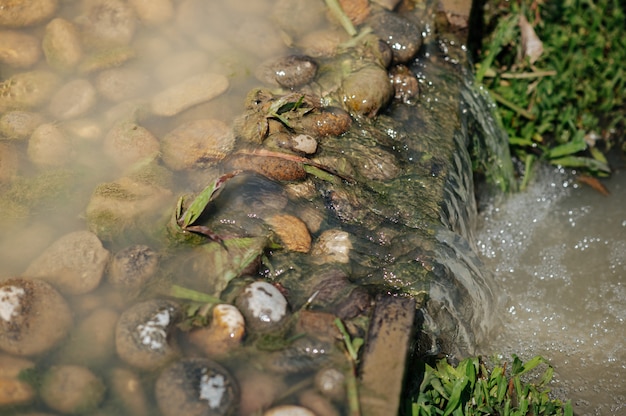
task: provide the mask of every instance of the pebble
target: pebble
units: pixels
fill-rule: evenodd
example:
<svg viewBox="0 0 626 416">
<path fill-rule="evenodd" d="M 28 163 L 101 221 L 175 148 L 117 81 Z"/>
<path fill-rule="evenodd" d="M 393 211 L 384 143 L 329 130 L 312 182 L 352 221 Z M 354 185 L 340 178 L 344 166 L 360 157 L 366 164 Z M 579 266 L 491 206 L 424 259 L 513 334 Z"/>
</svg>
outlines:
<svg viewBox="0 0 626 416">
<path fill-rule="evenodd" d="M 315 78 L 318 67 L 317 63 L 310 57 L 302 55 L 290 55 L 276 59 L 273 58 L 260 64 L 255 72 L 255 76 L 261 81 L 276 86 L 281 86 L 287 88 L 294 88 L 308 83 Z"/>
<path fill-rule="evenodd" d="M 236 305 L 244 316 L 248 325 L 251 330 L 261 332 L 269 332 L 277 329 L 281 326 L 288 314 L 288 305 L 287 301 L 280 291 L 274 286 L 269 283 L 262 281 L 257 281 L 246 286 L 242 293 L 236 298 Z"/>
<path fill-rule="evenodd" d="M 140 161 L 154 159 L 158 154 L 160 150 L 160 145 L 158 139 L 148 130 L 144 127 L 132 121 L 123 121 L 115 124 L 106 135 L 103 142 L 104 153 L 115 161 L 120 167 L 128 167 Z"/>
<path fill-rule="evenodd" d="M 171 336 L 180 318 L 180 306 L 174 302 L 155 299 L 139 303 L 126 310 L 121 316 L 117 323 L 115 332 L 116 348 L 119 357 L 127 363 L 140 369 L 149 370 L 157 368 L 168 362 L 178 354 L 178 349 Z"/>
<path fill-rule="evenodd" d="M 46 123 L 40 125 L 35 129 L 28 142 L 27 154 L 31 162 L 38 166 L 45 167 L 57 167 L 66 165 L 74 158 L 74 150 L 71 142 L 67 134 L 55 123 Z"/>
<path fill-rule="evenodd" d="M 59 77 L 55 74 L 51 72 L 42 70 L 33 70 L 35 71 L 20 72 L 0 83 L 0 114 L 10 110 L 28 110 L 36 107 L 47 101 L 55 91 L 59 83 Z"/>
<path fill-rule="evenodd" d="M 130 5 L 133 7 L 140 20 L 145 24 L 150 26 L 163 24 L 173 18 L 174 8 L 172 0 L 129 0 Z"/>
<path fill-rule="evenodd" d="M 98 237 L 90 231 L 83 230 L 69 233 L 58 239 L 30 264 L 25 273 L 29 277 L 45 280 L 59 288 L 62 292 L 74 295 L 85 294 L 98 287 L 103 276 L 110 254 L 103 246 Z"/>
<path fill-rule="evenodd" d="M 190 50 L 186 51 L 170 53 L 167 59 L 163 59 L 155 68 L 155 76 L 162 85 L 171 86 L 183 82 L 188 78 L 192 77 L 207 71 L 209 67 L 210 62 L 208 53 L 198 50 Z"/>
<path fill-rule="evenodd" d="M 185 170 L 197 168 L 205 168 L 213 165 L 220 161 L 233 150 L 235 143 L 235 138 L 229 126 L 220 120 L 212 119 L 200 119 L 181 124 L 165 136 L 162 141 L 162 158 L 165 164 L 173 170 Z"/>
<path fill-rule="evenodd" d="M 40 395 L 45 404 L 56 411 L 66 414 L 92 414 L 103 400 L 105 391 L 105 386 L 101 379 L 96 376 L 93 372 L 86 367 L 70 365 L 61 365 L 50 368 L 42 377 L 40 391 Z"/>
<path fill-rule="evenodd" d="M 16 147 L 8 143 L 4 143 L 0 142 L 0 184 L 10 183 L 17 174 L 19 165 L 19 155 Z"/>
<path fill-rule="evenodd" d="M 3 13 L 0 13 L 0 27 L 17 28 L 21 28 L 38 24 L 50 19 L 56 11 L 58 6 L 58 0 L 0 0 L 0 9 Z"/>
<path fill-rule="evenodd" d="M 32 401 L 35 397 L 35 391 L 31 385 L 25 381 L 20 380 L 20 375 L 22 372 L 34 369 L 35 363 L 29 360 L 8 355 L 0 354 L 0 406 L 12 406 L 25 404 Z"/>
<path fill-rule="evenodd" d="M 312 248 L 311 255 L 315 263 L 319 264 L 332 263 L 341 263 L 346 264 L 350 262 L 350 253 L 352 249 L 352 245 L 349 233 L 336 229 L 331 229 L 323 232 L 318 238 Z"/>
<path fill-rule="evenodd" d="M 194 76 L 155 95 L 151 101 L 151 108 L 154 114 L 160 116 L 173 116 L 193 106 L 210 100 L 225 92 L 229 85 L 228 79 L 224 76 L 220 74 L 210 73 L 205 73 Z"/>
<path fill-rule="evenodd" d="M 348 111 L 351 113 L 368 117 L 374 117 L 383 106 L 385 106 L 394 95 L 394 89 L 389 81 L 387 71 L 380 67 L 372 65 L 373 66 L 367 66 L 348 75 L 344 80 L 342 86 L 342 101 Z"/>
<path fill-rule="evenodd" d="M 83 56 L 81 38 L 77 28 L 72 22 L 62 18 L 55 18 L 49 22 L 46 27 L 42 42 L 43 51 L 49 66 L 57 70 L 71 72 L 81 60 Z"/>
<path fill-rule="evenodd" d="M 110 389 L 113 400 L 119 401 L 128 415 L 139 416 L 147 416 L 150 414 L 148 400 L 142 385 L 140 377 L 131 370 L 117 367 L 113 369 L 110 374 Z"/>
<path fill-rule="evenodd" d="M 264 409 L 268 409 L 287 388 L 282 378 L 260 369 L 256 369 L 252 366 L 246 366 L 238 371 L 236 375 L 239 381 L 241 393 L 240 408 L 240 416 L 246 416 L 259 415 Z"/>
<path fill-rule="evenodd" d="M 120 0 L 85 0 L 82 2 L 83 12 L 77 19 L 81 27 L 84 36 L 87 42 L 96 46 L 113 44 L 122 45 L 128 45 L 134 34 L 136 27 L 136 16 L 133 9 L 124 1 Z"/>
<path fill-rule="evenodd" d="M 239 388 L 237 382 L 227 370 L 215 362 L 204 358 L 186 358 L 170 365 L 164 370 L 156 381 L 155 394 L 159 408 L 164 416 L 203 416 L 208 415 L 223 416 L 232 415 L 239 404 Z"/>
<path fill-rule="evenodd" d="M 96 77 L 95 84 L 97 91 L 105 98 L 114 102 L 122 102 L 140 97 L 149 90 L 151 78 L 145 72 L 135 68 L 121 67 L 123 68 L 114 68 L 101 71 Z"/>
<path fill-rule="evenodd" d="M 17 68 L 28 68 L 35 64 L 39 59 L 41 55 L 41 48 L 38 39 L 34 36 L 21 32 L 9 30 L 0 30 L 0 62 L 9 66 Z"/>
<path fill-rule="evenodd" d="M 316 139 L 307 134 L 299 134 L 292 137 L 290 144 L 291 149 L 295 151 L 310 155 L 314 154 L 317 150 L 318 143 Z"/>
<path fill-rule="evenodd" d="M 277 214 L 265 220 L 271 226 L 272 230 L 280 239 L 283 244 L 285 249 L 292 251 L 304 253 L 308 253 L 311 247 L 311 237 L 306 225 L 302 220 L 294 216 L 286 214 Z"/>
<path fill-rule="evenodd" d="M 134 294 L 144 287 L 145 283 L 157 272 L 159 263 L 159 256 L 157 252 L 151 248 L 145 245 L 131 245 L 117 252 L 112 258 L 108 268 L 108 280 L 112 286 L 126 293 L 130 292 Z"/>
<path fill-rule="evenodd" d="M 39 113 L 18 110 L 16 111 L 10 111 L 5 113 L 0 116 L 0 135 L 7 139 L 14 140 L 23 140 L 29 138 L 38 126 L 43 123 L 44 119 Z"/>
<path fill-rule="evenodd" d="M 368 24 L 372 27 L 375 33 L 390 46 L 392 50 L 394 63 L 405 63 L 409 61 L 416 55 L 422 44 L 421 32 L 421 28 L 407 19 L 397 14 L 384 10 L 375 14 L 368 20 Z"/>
<path fill-rule="evenodd" d="M 204 351 L 208 357 L 224 355 L 240 344 L 245 333 L 245 321 L 243 315 L 235 306 L 227 304 L 220 304 L 213 307 L 212 314 L 212 319 L 209 326 L 195 330 L 190 333 L 190 341 Z"/>
<path fill-rule="evenodd" d="M 263 413 L 263 416 L 315 416 L 317 415 L 307 408 L 301 406 L 291 405 L 282 405 L 269 409 Z"/>
<path fill-rule="evenodd" d="M 326 367 L 317 371 L 314 378 L 314 384 L 317 390 L 323 395 L 335 401 L 340 401 L 346 399 L 346 382 L 344 373 L 343 373 L 336 368 L 330 367 Z"/>
<path fill-rule="evenodd" d="M 58 91 L 52 96 L 48 108 L 51 115 L 57 119 L 64 120 L 75 118 L 83 115 L 90 111 L 96 103 L 96 90 L 89 80 L 79 78 L 72 80 L 60 87 Z"/>
<path fill-rule="evenodd" d="M 12 354 L 20 356 L 30 356 L 39 354 L 50 349 L 66 337 L 73 324 L 71 310 L 62 296 L 51 286 L 47 282 L 22 278 L 11 278 L 0 282 L 0 349 Z"/>
<path fill-rule="evenodd" d="M 315 58 L 322 57 L 333 57 L 337 52 L 340 44 L 348 40 L 350 36 L 342 29 L 326 29 L 322 30 L 319 30 L 308 33 L 296 42 L 298 46 L 305 54 Z"/>
</svg>

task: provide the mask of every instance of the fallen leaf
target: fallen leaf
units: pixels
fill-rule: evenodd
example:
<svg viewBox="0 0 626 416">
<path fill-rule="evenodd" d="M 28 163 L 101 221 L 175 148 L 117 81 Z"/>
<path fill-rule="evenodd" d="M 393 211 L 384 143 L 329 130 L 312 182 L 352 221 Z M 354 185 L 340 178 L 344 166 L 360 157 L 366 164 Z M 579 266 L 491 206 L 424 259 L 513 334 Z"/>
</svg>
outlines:
<svg viewBox="0 0 626 416">
<path fill-rule="evenodd" d="M 605 196 L 609 196 L 611 194 L 608 190 L 597 178 L 590 176 L 581 174 L 576 177 L 577 181 L 581 183 L 589 186 L 600 193 Z"/>
<path fill-rule="evenodd" d="M 524 15 L 520 15 L 519 22 L 521 33 L 521 41 L 524 57 L 528 57 L 530 64 L 534 64 L 539 58 L 543 52 L 543 44 Z"/>
</svg>

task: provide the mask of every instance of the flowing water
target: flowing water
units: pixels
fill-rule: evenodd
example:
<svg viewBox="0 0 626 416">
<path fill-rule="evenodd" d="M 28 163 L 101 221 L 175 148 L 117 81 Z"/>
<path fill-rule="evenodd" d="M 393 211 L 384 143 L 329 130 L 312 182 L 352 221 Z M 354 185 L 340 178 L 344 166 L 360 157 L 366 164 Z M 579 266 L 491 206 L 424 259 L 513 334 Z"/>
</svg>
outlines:
<svg viewBox="0 0 626 416">
<path fill-rule="evenodd" d="M 489 354 L 500 354 L 506 359 L 515 353 L 525 360 L 539 354 L 548 359 L 555 368 L 554 393 L 562 398 L 571 398 L 576 415 L 620 415 L 626 412 L 626 247 L 626 171 L 618 170 L 610 180 L 603 181 L 612 195 L 605 196 L 588 187 L 579 185 L 565 172 L 545 167 L 536 174 L 536 180 L 526 191 L 512 196 L 503 203 L 487 205 L 481 215 L 482 223 L 478 237 L 478 246 L 488 266 L 492 268 L 507 299 L 502 309 L 493 312 L 503 318 L 498 336 L 482 350 Z M 617 166 L 624 161 L 616 160 Z"/>
</svg>

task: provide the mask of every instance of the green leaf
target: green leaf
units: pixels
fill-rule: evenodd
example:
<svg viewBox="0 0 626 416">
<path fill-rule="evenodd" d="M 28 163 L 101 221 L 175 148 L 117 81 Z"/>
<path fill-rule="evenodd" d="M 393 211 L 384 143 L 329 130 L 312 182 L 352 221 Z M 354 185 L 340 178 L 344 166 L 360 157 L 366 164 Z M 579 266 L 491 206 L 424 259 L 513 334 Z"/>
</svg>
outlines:
<svg viewBox="0 0 626 416">
<path fill-rule="evenodd" d="M 602 162 L 595 159 L 584 157 L 570 156 L 554 159 L 549 160 L 551 164 L 556 165 L 567 167 L 582 167 L 590 169 L 592 171 L 598 171 L 608 173 L 610 173 L 610 167 L 606 164 Z"/>
<path fill-rule="evenodd" d="M 182 216 L 176 218 L 183 229 L 186 228 L 192 224 L 201 216 L 209 202 L 215 198 L 218 192 L 226 181 L 241 173 L 241 171 L 234 171 L 221 176 L 204 188 L 193 201 Z M 177 212 L 182 209 L 182 201 L 179 200 L 179 203 L 176 208 Z"/>
<path fill-rule="evenodd" d="M 194 302 L 215 304 L 222 303 L 222 300 L 216 297 L 191 289 L 186 288 L 178 285 L 171 285 L 167 294 L 169 296 Z"/>
<path fill-rule="evenodd" d="M 464 376 L 457 380 L 456 380 L 446 407 L 444 412 L 444 416 L 447 416 L 453 413 L 452 412 L 461 407 L 461 395 L 466 386 L 467 386 L 469 382 L 468 377 Z"/>
</svg>

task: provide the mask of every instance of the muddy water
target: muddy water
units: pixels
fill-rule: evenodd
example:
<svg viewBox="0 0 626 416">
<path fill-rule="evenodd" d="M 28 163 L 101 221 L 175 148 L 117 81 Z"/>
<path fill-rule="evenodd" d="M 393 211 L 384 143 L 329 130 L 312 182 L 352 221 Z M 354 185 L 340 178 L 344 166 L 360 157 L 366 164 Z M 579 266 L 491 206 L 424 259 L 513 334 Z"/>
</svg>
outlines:
<svg viewBox="0 0 626 416">
<path fill-rule="evenodd" d="M 489 266 L 493 268 L 507 298 L 504 308 L 494 312 L 502 316 L 502 324 L 499 336 L 483 350 L 488 354 L 502 354 L 505 358 L 515 353 L 526 359 L 538 354 L 548 359 L 555 367 L 554 391 L 558 396 L 571 398 L 577 415 L 617 415 L 626 413 L 626 213 L 626 171 L 618 171 L 611 180 L 604 181 L 611 195 L 607 197 L 585 186 L 579 186 L 567 174 L 545 167 L 528 191 L 512 197 L 504 203 L 487 206 L 482 215 L 482 229 L 478 236 L 479 247 Z"/>
</svg>

